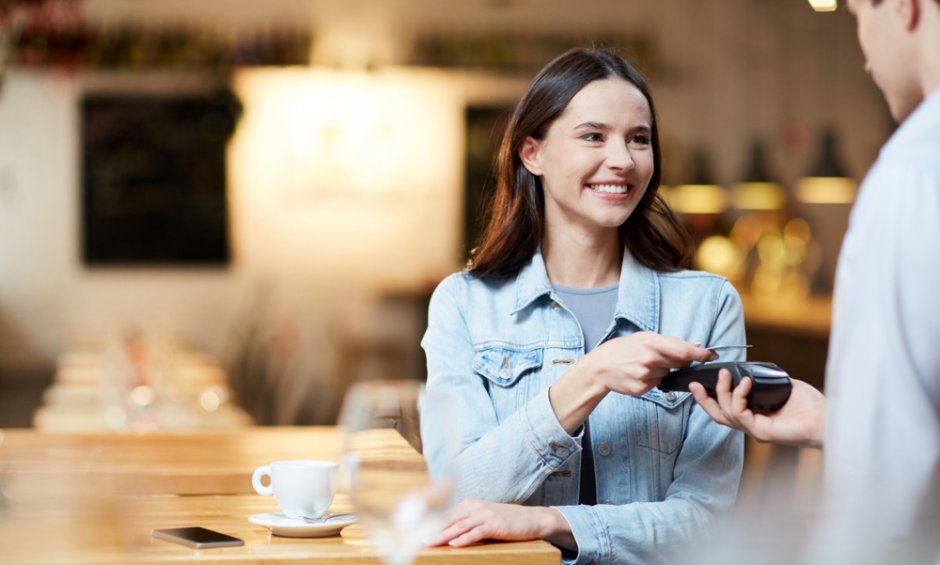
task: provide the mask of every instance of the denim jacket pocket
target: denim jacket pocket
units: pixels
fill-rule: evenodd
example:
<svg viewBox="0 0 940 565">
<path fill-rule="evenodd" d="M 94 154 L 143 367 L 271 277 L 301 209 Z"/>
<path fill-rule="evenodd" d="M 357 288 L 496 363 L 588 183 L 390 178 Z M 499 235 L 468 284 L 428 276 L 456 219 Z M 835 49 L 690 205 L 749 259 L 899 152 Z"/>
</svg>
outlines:
<svg viewBox="0 0 940 565">
<path fill-rule="evenodd" d="M 492 383 L 501 387 L 510 387 L 516 384 L 521 376 L 532 369 L 540 367 L 542 363 L 542 349 L 537 349 L 522 351 L 518 351 L 505 348 L 486 348 L 475 353 L 472 365 L 473 370 L 487 379 Z"/>
<path fill-rule="evenodd" d="M 642 401 L 638 405 L 639 424 L 636 428 L 638 446 L 669 455 L 673 454 L 682 444 L 686 419 L 687 401 L 692 396 L 688 393 L 670 393 L 664 394 L 657 389 L 653 389 L 638 400 Z"/>
</svg>

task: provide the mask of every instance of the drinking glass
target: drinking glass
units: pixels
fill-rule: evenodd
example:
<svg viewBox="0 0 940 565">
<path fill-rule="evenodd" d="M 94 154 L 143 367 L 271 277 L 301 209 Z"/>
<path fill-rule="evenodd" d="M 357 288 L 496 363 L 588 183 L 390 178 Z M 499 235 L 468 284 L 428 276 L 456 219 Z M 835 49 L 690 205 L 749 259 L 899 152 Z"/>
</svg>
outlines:
<svg viewBox="0 0 940 565">
<path fill-rule="evenodd" d="M 423 382 L 401 380 L 397 381 L 366 381 L 353 385 L 346 394 L 340 416 L 340 423 L 344 436 L 342 464 L 351 501 L 366 531 L 384 562 L 389 565 L 410 565 L 426 539 L 442 527 L 442 514 L 450 504 L 455 480 L 450 465 L 436 465 L 435 478 L 429 476 L 426 464 L 420 453 L 419 413 L 426 417 L 439 413 L 444 415 L 447 403 L 442 399 L 427 403 Z M 434 422 L 451 429 L 452 425 L 448 418 L 435 418 Z M 454 436 L 452 445 L 457 445 L 458 439 Z"/>
</svg>

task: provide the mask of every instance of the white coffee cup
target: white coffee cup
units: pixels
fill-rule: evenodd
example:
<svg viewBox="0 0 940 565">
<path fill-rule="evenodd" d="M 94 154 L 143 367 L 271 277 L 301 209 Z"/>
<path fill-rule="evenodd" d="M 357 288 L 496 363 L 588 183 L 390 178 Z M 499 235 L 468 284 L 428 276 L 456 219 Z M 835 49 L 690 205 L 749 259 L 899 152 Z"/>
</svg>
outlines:
<svg viewBox="0 0 940 565">
<path fill-rule="evenodd" d="M 253 472 L 252 485 L 257 493 L 264 496 L 274 495 L 283 513 L 290 518 L 319 518 L 326 512 L 332 502 L 335 493 L 334 472 L 337 467 L 336 462 L 312 460 L 288 460 L 274 462 L 269 465 L 259 467 Z M 269 476 L 269 485 L 261 484 L 264 476 Z"/>
</svg>

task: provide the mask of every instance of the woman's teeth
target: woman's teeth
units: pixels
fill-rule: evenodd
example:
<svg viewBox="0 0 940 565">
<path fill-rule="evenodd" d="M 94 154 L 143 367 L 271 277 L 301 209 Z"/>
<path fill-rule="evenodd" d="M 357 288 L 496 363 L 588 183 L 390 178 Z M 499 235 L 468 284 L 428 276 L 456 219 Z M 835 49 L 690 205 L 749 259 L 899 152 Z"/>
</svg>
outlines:
<svg viewBox="0 0 940 565">
<path fill-rule="evenodd" d="M 593 191 L 615 194 L 622 194 L 627 192 L 627 186 L 625 185 L 600 184 L 598 185 L 588 185 Z"/>
</svg>

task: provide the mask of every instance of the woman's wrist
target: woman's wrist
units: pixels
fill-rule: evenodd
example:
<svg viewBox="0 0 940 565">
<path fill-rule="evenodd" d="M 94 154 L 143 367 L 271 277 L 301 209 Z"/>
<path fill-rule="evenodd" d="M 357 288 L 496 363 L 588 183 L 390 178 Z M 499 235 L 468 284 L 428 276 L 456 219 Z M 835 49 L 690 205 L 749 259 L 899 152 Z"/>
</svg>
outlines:
<svg viewBox="0 0 940 565">
<path fill-rule="evenodd" d="M 604 397 L 608 394 L 609 390 L 591 367 L 581 363 L 573 366 L 557 381 L 549 388 L 549 399 L 553 410 L 563 428 L 570 434 L 579 428 Z"/>
<path fill-rule="evenodd" d="M 571 378 L 572 382 L 585 398 L 598 402 L 604 398 L 611 390 L 606 381 L 604 372 L 605 367 L 594 360 L 590 355 L 587 355 L 574 365 L 561 379 Z"/>
<path fill-rule="evenodd" d="M 539 511 L 540 538 L 559 547 L 574 550 L 577 546 L 568 522 L 560 511 L 553 507 L 533 507 L 533 510 Z"/>
</svg>

